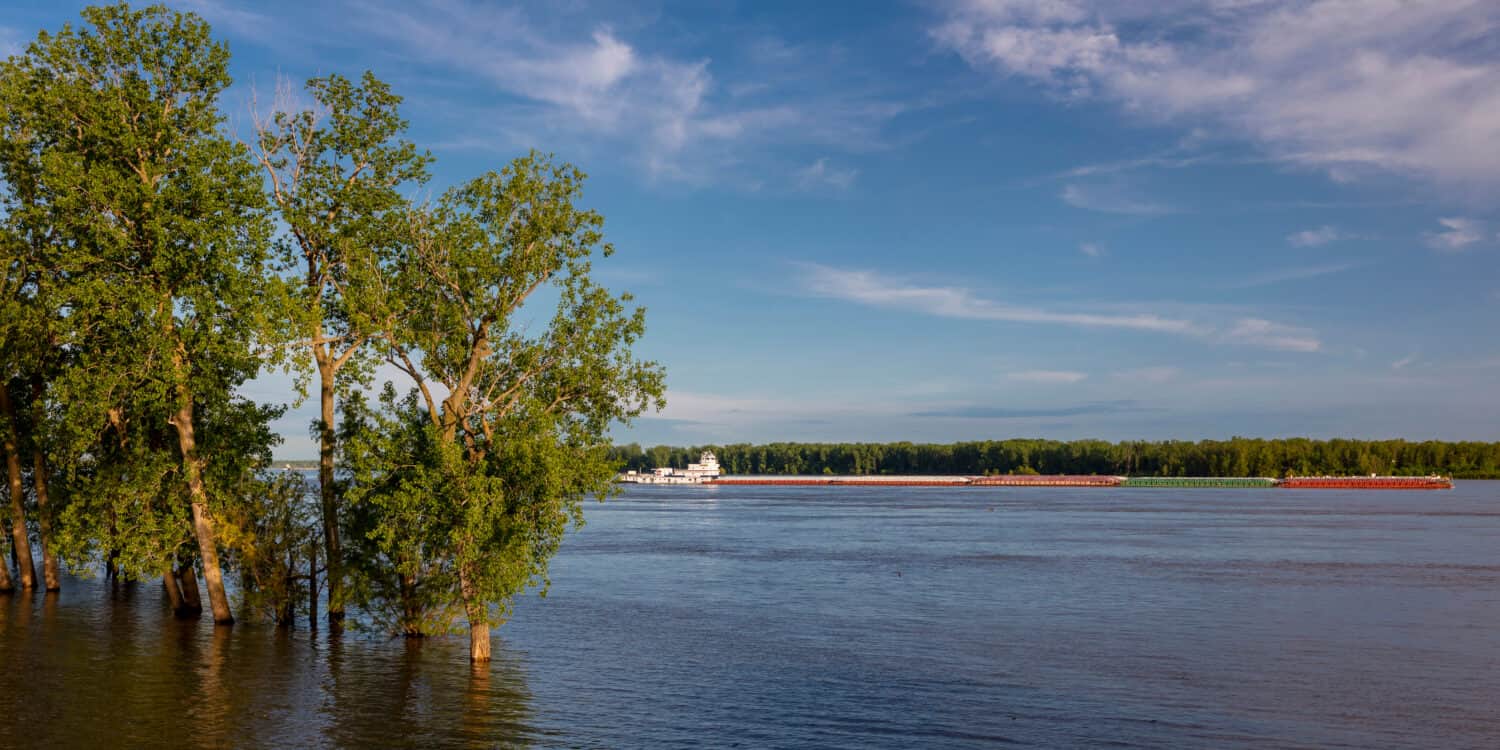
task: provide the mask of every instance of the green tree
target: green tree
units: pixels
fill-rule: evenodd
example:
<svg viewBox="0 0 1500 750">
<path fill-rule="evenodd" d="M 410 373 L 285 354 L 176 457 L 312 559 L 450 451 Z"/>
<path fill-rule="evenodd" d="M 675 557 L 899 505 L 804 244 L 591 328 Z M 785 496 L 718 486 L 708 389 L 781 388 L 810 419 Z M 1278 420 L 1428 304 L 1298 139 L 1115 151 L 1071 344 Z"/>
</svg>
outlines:
<svg viewBox="0 0 1500 750">
<path fill-rule="evenodd" d="M 421 400 L 411 399 L 405 413 L 420 416 L 422 437 L 410 466 L 357 473 L 352 498 L 379 508 L 371 534 L 387 540 L 387 552 L 422 559 L 406 562 L 408 574 L 424 571 L 444 582 L 426 593 L 438 607 L 460 608 L 469 625 L 472 660 L 489 659 L 491 622 L 504 617 L 513 596 L 530 585 L 545 585 L 547 565 L 569 522 L 581 523 L 581 498 L 610 493 L 615 463 L 609 459 L 607 429 L 661 404 L 663 373 L 657 364 L 636 359 L 630 349 L 644 331 L 644 311 L 591 281 L 591 258 L 613 253 L 603 238 L 601 215 L 574 206 L 582 191 L 582 172 L 534 153 L 446 193 L 433 208 L 411 213 L 400 253 L 390 256 L 400 305 L 411 312 L 407 323 L 389 329 L 382 342 L 390 361 L 415 382 Z M 542 330 L 529 330 L 526 318 L 550 300 L 554 311 Z M 397 421 L 409 435 L 416 426 L 410 418 Z"/>
<path fill-rule="evenodd" d="M 318 376 L 320 419 L 316 427 L 320 443 L 319 477 L 321 518 L 328 572 L 328 619 L 336 625 L 343 617 L 344 603 L 338 488 L 334 477 L 335 436 L 335 400 L 339 375 L 346 366 L 361 369 L 369 363 L 367 343 L 389 321 L 371 318 L 372 311 L 383 311 L 381 278 L 362 276 L 359 271 L 380 269 L 370 258 L 391 213 L 407 205 L 398 189 L 401 185 L 425 180 L 430 157 L 399 137 L 408 125 L 397 110 L 402 99 L 368 71 L 357 86 L 338 74 L 307 81 L 306 88 L 319 109 L 294 112 L 276 111 L 269 122 L 257 120 L 257 158 L 267 176 L 270 198 L 287 230 L 280 244 L 284 261 L 302 278 L 296 334 L 310 352 Z"/>
<path fill-rule="evenodd" d="M 79 354 L 60 399 L 67 403 L 71 422 L 103 425 L 113 411 L 117 421 L 171 425 L 178 460 L 174 479 L 184 487 L 192 531 L 216 623 L 233 623 L 222 577 L 211 496 L 204 480 L 224 458 L 201 450 L 207 443 L 232 452 L 212 439 L 202 407 L 228 407 L 234 388 L 255 374 L 262 361 L 257 349 L 269 346 L 285 325 L 274 318 L 282 295 L 265 267 L 270 227 L 256 167 L 247 150 L 222 135 L 217 99 L 229 82 L 227 48 L 211 39 L 209 26 L 197 17 L 157 6 L 135 11 L 124 4 L 83 10 L 86 27 L 41 34 L 25 53 L 5 63 L 2 76 L 7 117 L 16 121 L 40 153 L 37 183 L 45 198 L 34 207 L 58 233 L 69 325 L 61 343 Z"/>
</svg>

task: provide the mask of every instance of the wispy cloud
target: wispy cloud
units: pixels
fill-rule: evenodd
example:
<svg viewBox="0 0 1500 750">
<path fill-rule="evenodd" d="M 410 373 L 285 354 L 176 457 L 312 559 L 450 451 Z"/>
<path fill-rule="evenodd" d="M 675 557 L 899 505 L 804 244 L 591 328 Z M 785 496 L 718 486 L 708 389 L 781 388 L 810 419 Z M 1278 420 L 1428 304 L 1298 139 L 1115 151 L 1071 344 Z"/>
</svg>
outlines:
<svg viewBox="0 0 1500 750">
<path fill-rule="evenodd" d="M 1426 242 L 1429 247 L 1440 252 L 1454 253 L 1463 251 L 1470 246 L 1482 241 L 1486 234 L 1484 222 L 1475 219 L 1460 217 L 1438 218 L 1438 223 L 1444 227 L 1442 231 L 1431 232 L 1426 235 Z"/>
<path fill-rule="evenodd" d="M 1359 263 L 1346 262 L 1337 263 L 1301 266 L 1254 274 L 1228 285 L 1231 288 L 1248 288 L 1311 279 L 1344 272 L 1359 267 Z"/>
<path fill-rule="evenodd" d="M 870 271 L 848 270 L 806 263 L 803 278 L 803 287 L 814 295 L 845 300 L 877 307 L 909 310 L 941 317 L 1027 323 L 1042 323 L 1103 328 L 1119 328 L 1184 334 L 1200 332 L 1200 327 L 1190 321 L 1146 313 L 1124 314 L 1063 311 L 1003 304 L 977 296 L 967 289 L 950 286 L 924 286 L 886 277 Z"/>
<path fill-rule="evenodd" d="M 827 187 L 846 190 L 852 187 L 858 175 L 858 170 L 850 168 L 839 168 L 830 165 L 828 158 L 824 157 L 797 171 L 797 183 L 799 187 L 805 190 Z"/>
<path fill-rule="evenodd" d="M 1485 54 L 1487 41 L 1500 25 L 1500 4 L 1475 0 L 1411 3 L 1398 0 L 1180 3 L 1087 3 L 1080 0 L 956 0 L 930 34 L 940 45 L 959 54 L 975 68 L 1031 80 L 1065 98 L 1110 100 L 1141 117 L 1204 126 L 1249 139 L 1279 159 L 1316 166 L 1347 180 L 1370 168 L 1416 174 L 1446 183 L 1500 183 L 1500 59 Z"/>
<path fill-rule="evenodd" d="M 913 412 L 910 416 L 976 419 L 1013 419 L 1050 418 L 1086 415 L 1098 415 L 1153 411 L 1132 400 L 1115 400 L 1094 402 L 1067 406 L 1032 408 L 1018 408 L 981 405 L 972 405 Z"/>
<path fill-rule="evenodd" d="M 1401 370 L 1411 365 L 1417 361 L 1418 356 L 1414 353 L 1390 363 L 1393 370 Z"/>
<path fill-rule="evenodd" d="M 1242 318 L 1224 333 L 1224 339 L 1229 342 L 1250 345 L 1275 350 L 1310 353 L 1318 351 L 1323 347 L 1315 332 L 1308 329 L 1285 325 L 1258 318 Z"/>
<path fill-rule="evenodd" d="M 214 26 L 215 31 L 226 31 L 234 35 L 260 42 L 268 42 L 278 35 L 285 36 L 287 24 L 276 18 L 239 7 L 217 0 L 180 0 L 174 4 L 179 9 L 193 12 L 203 17 Z"/>
<path fill-rule="evenodd" d="M 1074 384 L 1082 381 L 1089 377 L 1085 373 L 1073 371 L 1053 370 L 1030 370 L 1007 373 L 1007 378 L 1012 381 L 1042 384 Z"/>
<path fill-rule="evenodd" d="M 1124 186 L 1109 184 L 1097 185 L 1067 184 L 1058 196 L 1062 201 L 1074 207 L 1098 212 L 1145 216 L 1152 216 L 1172 213 L 1176 210 L 1169 205 L 1149 200 L 1133 194 Z"/>
<path fill-rule="evenodd" d="M 1093 242 L 1085 242 L 1079 244 L 1079 251 L 1084 255 L 1093 258 L 1103 257 L 1106 253 L 1106 249 L 1102 244 Z"/>
<path fill-rule="evenodd" d="M 1314 229 L 1304 230 L 1288 235 L 1287 242 L 1293 247 L 1319 247 L 1346 238 L 1341 231 L 1331 225 L 1325 225 Z"/>
<path fill-rule="evenodd" d="M 1253 317 L 1240 318 L 1217 325 L 1155 313 L 1129 313 L 1062 310 L 1006 304 L 980 296 L 965 287 L 919 284 L 869 271 L 844 269 L 815 264 L 798 264 L 802 271 L 800 285 L 804 291 L 815 296 L 843 300 L 874 307 L 904 310 L 946 318 L 1022 323 L 1052 324 L 1091 328 L 1121 329 L 1173 334 L 1284 351 L 1314 352 L 1321 350 L 1321 342 L 1313 330 Z"/>
<path fill-rule="evenodd" d="M 523 8 L 457 0 L 397 4 L 382 0 L 358 4 L 347 22 L 417 68 L 431 68 L 434 73 L 481 80 L 510 101 L 470 118 L 490 136 L 496 132 L 543 135 L 550 142 L 569 137 L 584 145 L 622 144 L 653 177 L 694 182 L 715 179 L 716 173 L 769 162 L 762 147 L 753 161 L 746 154 L 767 144 L 817 144 L 848 151 L 882 147 L 882 128 L 909 106 L 866 86 L 844 85 L 849 67 L 811 66 L 787 54 L 748 54 L 749 69 L 734 69 L 738 78 L 721 81 L 711 60 L 652 47 L 569 4 L 534 17 Z M 832 180 L 854 179 L 847 169 L 830 175 Z M 754 51 L 770 44 L 762 40 L 747 44 Z M 472 137 L 462 131 L 454 139 Z"/>
</svg>

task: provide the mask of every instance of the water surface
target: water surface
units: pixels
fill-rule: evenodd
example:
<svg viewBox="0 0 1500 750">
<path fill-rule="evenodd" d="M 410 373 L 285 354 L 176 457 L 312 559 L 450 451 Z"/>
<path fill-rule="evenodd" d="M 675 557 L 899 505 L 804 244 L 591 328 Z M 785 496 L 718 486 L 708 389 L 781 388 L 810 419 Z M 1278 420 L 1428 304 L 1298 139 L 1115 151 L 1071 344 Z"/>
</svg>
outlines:
<svg viewBox="0 0 1500 750">
<path fill-rule="evenodd" d="M 354 635 L 341 638 L 242 624 L 229 631 L 171 619 L 154 584 L 121 587 L 73 579 L 61 595 L 14 596 L 0 605 L 0 745 L 50 747 L 143 745 L 413 747 L 1206 747 L 1495 748 L 1500 740 L 1500 483 L 1462 482 L 1450 492 L 1007 488 L 631 487 L 623 499 L 587 507 L 588 526 L 568 539 L 553 565 L 553 588 L 545 599 L 527 596 L 495 636 L 493 665 L 470 671 L 462 638 L 412 642 Z"/>
</svg>

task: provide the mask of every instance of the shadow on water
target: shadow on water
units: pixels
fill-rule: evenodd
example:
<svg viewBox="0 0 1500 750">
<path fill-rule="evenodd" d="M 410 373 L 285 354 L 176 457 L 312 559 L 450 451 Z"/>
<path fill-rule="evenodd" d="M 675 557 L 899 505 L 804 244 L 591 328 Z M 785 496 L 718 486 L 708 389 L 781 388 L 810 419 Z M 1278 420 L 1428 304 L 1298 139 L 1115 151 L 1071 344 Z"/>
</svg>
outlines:
<svg viewBox="0 0 1500 750">
<path fill-rule="evenodd" d="M 522 747 L 532 744 L 532 695 L 527 688 L 525 659 L 497 639 L 492 664 L 470 669 L 466 639 L 403 640 L 348 634 L 337 636 L 244 623 L 218 629 L 208 620 L 177 620 L 154 584 L 114 585 L 99 579 L 67 579 L 62 593 L 0 596 L 0 730 L 0 747 L 133 747 L 156 746 L 227 747 Z"/>
</svg>

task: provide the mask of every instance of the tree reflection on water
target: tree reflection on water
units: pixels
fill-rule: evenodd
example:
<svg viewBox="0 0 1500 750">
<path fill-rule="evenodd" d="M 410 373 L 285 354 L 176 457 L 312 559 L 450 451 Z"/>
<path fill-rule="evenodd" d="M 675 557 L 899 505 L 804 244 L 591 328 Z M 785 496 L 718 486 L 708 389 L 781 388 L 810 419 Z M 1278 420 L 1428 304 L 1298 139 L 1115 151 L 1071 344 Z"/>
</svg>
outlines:
<svg viewBox="0 0 1500 750">
<path fill-rule="evenodd" d="M 125 747 L 168 744 L 218 747 L 323 746 L 358 747 L 510 747 L 531 745 L 532 696 L 527 687 L 524 658 L 496 640 L 493 662 L 462 670 L 468 647 L 463 638 L 414 640 L 351 633 L 333 634 L 242 623 L 230 628 L 215 628 L 209 619 L 176 620 L 154 584 L 114 584 L 98 579 L 68 579 L 61 594 L 17 594 L 0 599 L 0 713 L 12 717 L 0 734 L 0 745 Z"/>
</svg>

